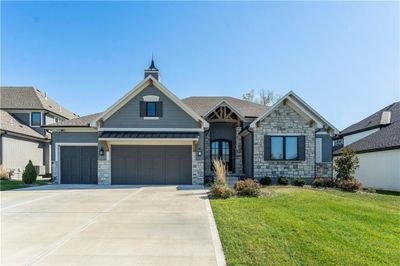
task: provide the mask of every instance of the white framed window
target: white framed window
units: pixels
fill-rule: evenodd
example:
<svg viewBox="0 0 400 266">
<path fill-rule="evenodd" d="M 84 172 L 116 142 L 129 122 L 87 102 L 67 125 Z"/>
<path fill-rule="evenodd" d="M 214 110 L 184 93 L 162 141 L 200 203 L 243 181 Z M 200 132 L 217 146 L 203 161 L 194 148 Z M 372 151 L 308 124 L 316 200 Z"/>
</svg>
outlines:
<svg viewBox="0 0 400 266">
<path fill-rule="evenodd" d="M 42 124 L 42 116 L 41 112 L 31 112 L 30 115 L 30 126 L 33 127 L 40 127 Z"/>
</svg>

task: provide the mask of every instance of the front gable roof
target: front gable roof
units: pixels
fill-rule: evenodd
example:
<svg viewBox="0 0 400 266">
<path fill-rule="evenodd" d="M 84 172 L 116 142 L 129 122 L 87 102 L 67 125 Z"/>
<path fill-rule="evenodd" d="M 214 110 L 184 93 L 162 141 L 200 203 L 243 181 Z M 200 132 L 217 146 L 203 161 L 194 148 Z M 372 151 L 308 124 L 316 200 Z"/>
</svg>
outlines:
<svg viewBox="0 0 400 266">
<path fill-rule="evenodd" d="M 290 103 L 292 108 L 297 112 L 308 117 L 315 122 L 316 122 L 319 127 L 325 126 L 328 130 L 331 129 L 336 134 L 339 132 L 334 126 L 325 119 L 311 107 L 292 91 L 290 91 L 277 102 L 267 111 L 261 115 L 255 120 L 250 124 L 250 128 L 255 128 L 258 122 L 264 119 L 280 106 L 284 102 Z"/>
<path fill-rule="evenodd" d="M 195 120 L 201 122 L 204 128 L 208 128 L 209 126 L 208 122 L 204 120 L 201 116 L 196 113 L 190 108 L 180 100 L 170 91 L 157 80 L 153 76 L 149 75 L 142 81 L 110 107 L 104 112 L 100 115 L 97 118 L 94 122 L 95 123 L 106 120 L 110 117 L 117 111 L 121 108 L 142 91 L 149 86 L 152 85 L 163 93 L 184 111 L 191 117 Z"/>
</svg>

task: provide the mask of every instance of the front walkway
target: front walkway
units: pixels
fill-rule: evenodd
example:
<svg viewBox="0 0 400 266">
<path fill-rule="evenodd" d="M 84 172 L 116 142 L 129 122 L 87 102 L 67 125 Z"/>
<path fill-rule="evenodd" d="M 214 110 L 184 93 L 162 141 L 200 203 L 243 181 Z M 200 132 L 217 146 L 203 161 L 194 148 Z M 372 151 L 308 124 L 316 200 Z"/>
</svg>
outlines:
<svg viewBox="0 0 400 266">
<path fill-rule="evenodd" d="M 129 186 L 125 187 L 79 186 L 52 185 L 27 189 L 1 192 L 1 265 L 30 265 L 34 264 L 51 265 L 175 265 L 221 265 L 225 263 L 221 247 L 209 204 L 204 189 L 197 187 L 181 187 L 169 186 L 139 187 Z"/>
</svg>

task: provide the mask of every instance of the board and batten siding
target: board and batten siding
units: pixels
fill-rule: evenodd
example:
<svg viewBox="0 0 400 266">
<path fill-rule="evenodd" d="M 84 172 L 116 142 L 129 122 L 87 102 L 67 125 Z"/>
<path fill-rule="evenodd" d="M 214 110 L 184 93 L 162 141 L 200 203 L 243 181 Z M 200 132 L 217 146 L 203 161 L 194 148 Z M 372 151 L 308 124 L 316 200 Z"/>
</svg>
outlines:
<svg viewBox="0 0 400 266">
<path fill-rule="evenodd" d="M 52 137 L 52 144 L 51 146 L 52 150 L 51 155 L 53 162 L 55 159 L 55 155 L 57 151 L 55 150 L 58 143 L 97 143 L 98 141 L 98 133 L 96 132 L 53 132 Z"/>
<path fill-rule="evenodd" d="M 364 187 L 372 187 L 370 188 L 389 190 L 396 191 L 400 191 L 400 149 L 396 149 L 394 150 L 378 151 L 374 152 L 362 153 L 357 154 L 359 161 L 360 167 L 356 170 L 355 177 L 360 180 Z"/>
<path fill-rule="evenodd" d="M 199 128 L 199 123 L 183 110 L 169 98 L 159 90 L 153 86 L 148 86 L 108 118 L 104 122 L 103 128 Z M 159 101 L 161 101 L 163 107 L 162 116 L 157 119 L 152 119 L 150 120 L 140 117 L 140 101 L 143 101 L 143 97 L 148 95 L 154 95 L 159 97 Z"/>
</svg>

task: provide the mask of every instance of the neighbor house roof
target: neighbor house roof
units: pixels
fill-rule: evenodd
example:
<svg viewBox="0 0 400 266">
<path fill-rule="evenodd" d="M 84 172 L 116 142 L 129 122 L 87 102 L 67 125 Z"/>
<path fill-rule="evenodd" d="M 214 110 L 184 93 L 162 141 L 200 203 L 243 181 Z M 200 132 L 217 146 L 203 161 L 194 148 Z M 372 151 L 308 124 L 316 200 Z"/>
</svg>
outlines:
<svg viewBox="0 0 400 266">
<path fill-rule="evenodd" d="M 355 133 L 361 131 L 373 128 L 380 127 L 380 130 L 369 135 L 351 144 L 346 146 L 354 151 L 359 153 L 383 150 L 396 149 L 400 148 L 400 102 L 396 102 L 375 113 L 367 118 L 345 129 L 345 135 L 351 133 L 351 132 Z M 390 111 L 389 122 L 390 123 L 382 125 L 381 123 L 382 117 L 382 113 L 386 111 Z M 335 156 L 341 154 L 341 149 L 334 151 Z"/>
<path fill-rule="evenodd" d="M 0 130 L 13 133 L 20 134 L 26 136 L 42 139 L 46 138 L 33 129 L 28 126 L 21 123 L 11 115 L 7 112 L 3 110 L 0 110 Z"/>
<path fill-rule="evenodd" d="M 202 116 L 206 114 L 211 109 L 221 102 L 225 101 L 226 102 L 239 111 L 246 117 L 257 117 L 267 111 L 268 107 L 263 105 L 243 100 L 227 96 L 195 96 L 182 99 L 183 102 L 197 113 Z"/>
<path fill-rule="evenodd" d="M 22 109 L 41 110 L 46 110 L 65 118 L 70 119 L 77 117 L 77 115 L 71 112 L 60 105 L 52 99 L 42 92 L 37 89 L 33 87 L 0 87 L 0 99 L 1 97 L 0 107 L 1 109 L 12 110 Z"/>
<path fill-rule="evenodd" d="M 103 113 L 97 113 L 89 115 L 88 115 L 71 119 L 70 120 L 66 120 L 51 124 L 42 127 L 46 128 L 63 127 L 89 127 L 91 122 L 95 121 L 97 117 L 101 115 Z"/>
<path fill-rule="evenodd" d="M 363 131 L 379 127 L 381 126 L 382 113 L 386 111 L 387 112 L 391 112 L 391 114 L 390 118 L 392 123 L 395 121 L 399 121 L 400 119 L 400 102 L 396 102 L 390 105 L 389 105 L 375 113 L 360 121 L 346 128 L 342 131 L 340 133 L 341 136 L 349 135 L 349 134 Z"/>
</svg>

